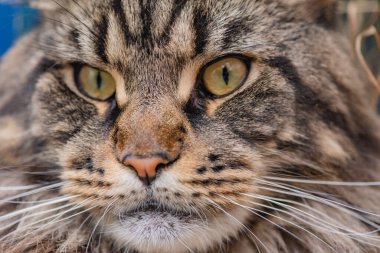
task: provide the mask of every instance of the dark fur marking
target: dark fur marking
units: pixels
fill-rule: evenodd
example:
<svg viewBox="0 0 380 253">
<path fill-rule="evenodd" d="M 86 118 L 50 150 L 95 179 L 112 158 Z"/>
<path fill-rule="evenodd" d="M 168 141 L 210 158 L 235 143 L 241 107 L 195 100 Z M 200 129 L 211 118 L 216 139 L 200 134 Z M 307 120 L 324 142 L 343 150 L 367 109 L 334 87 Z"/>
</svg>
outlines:
<svg viewBox="0 0 380 253">
<path fill-rule="evenodd" d="M 109 60 L 106 52 L 108 31 L 109 27 L 109 23 L 108 16 L 104 14 L 103 16 L 102 14 L 100 21 L 95 25 L 98 29 L 97 33 L 98 31 L 99 36 L 97 36 L 97 40 L 95 43 L 95 52 L 105 64 L 109 62 Z"/>
<path fill-rule="evenodd" d="M 217 193 L 213 191 L 211 191 L 207 194 L 209 194 L 209 196 L 214 197 L 218 194 Z"/>
<path fill-rule="evenodd" d="M 187 132 L 187 128 L 186 130 L 185 125 L 184 127 L 183 125 L 179 127 L 179 131 L 184 134 L 188 133 Z"/>
<path fill-rule="evenodd" d="M 246 179 L 206 179 L 202 180 L 195 180 L 191 181 L 191 184 L 198 185 L 202 185 L 206 186 L 211 185 L 219 185 L 228 183 L 231 184 L 243 183 L 247 181 Z"/>
<path fill-rule="evenodd" d="M 218 166 L 214 166 L 211 168 L 215 173 L 219 173 L 225 169 L 225 166 L 221 165 L 216 165 Z"/>
<path fill-rule="evenodd" d="M 103 177 L 105 174 L 105 170 L 102 168 L 98 168 L 97 171 L 98 174 Z"/>
<path fill-rule="evenodd" d="M 229 161 L 228 163 L 227 161 L 227 166 L 231 169 L 240 169 L 247 168 L 248 166 L 247 164 L 241 161 Z"/>
<path fill-rule="evenodd" d="M 226 30 L 223 36 L 222 45 L 222 49 L 224 50 L 228 49 L 231 45 L 237 42 L 243 34 L 247 34 L 251 31 L 250 30 L 247 26 L 247 24 L 249 20 L 246 17 L 245 19 L 241 19 L 231 22 L 227 25 Z"/>
<path fill-rule="evenodd" d="M 204 175 L 207 170 L 207 168 L 203 166 L 202 166 L 200 167 L 199 167 L 196 169 L 197 173 L 202 175 L 203 173 Z"/>
<path fill-rule="evenodd" d="M 81 46 L 80 33 L 78 29 L 75 28 L 71 30 L 69 34 L 70 40 L 74 43 L 76 48 L 78 48 L 80 51 Z"/>
<path fill-rule="evenodd" d="M 193 193 L 192 192 L 192 196 L 196 198 L 200 197 L 201 195 L 201 193 L 197 192 Z"/>
<path fill-rule="evenodd" d="M 143 26 L 143 28 L 141 32 L 141 38 L 143 45 L 144 49 L 150 49 L 153 41 L 152 38 L 151 26 L 153 21 L 152 20 L 152 13 L 154 12 L 155 6 L 155 1 L 148 1 L 144 6 L 144 1 L 140 0 L 140 4 L 141 8 L 140 16 Z"/>
<path fill-rule="evenodd" d="M 53 136 L 52 136 L 54 140 L 58 141 L 65 144 L 66 143 L 71 139 L 82 130 L 78 127 L 77 128 L 65 131 L 58 131 L 54 132 Z"/>
<path fill-rule="evenodd" d="M 74 179 L 72 180 L 78 183 L 78 184 L 91 186 L 104 187 L 108 187 L 112 186 L 112 184 L 108 182 L 100 181 L 94 181 L 83 179 Z"/>
<path fill-rule="evenodd" d="M 88 170 L 90 173 L 94 173 L 95 171 L 94 167 L 93 166 L 93 160 L 91 158 L 87 158 L 85 164 L 84 163 L 84 168 Z"/>
<path fill-rule="evenodd" d="M 208 29 L 209 19 L 204 11 L 200 9 L 196 9 L 194 12 L 193 19 L 193 25 L 195 32 L 195 51 L 196 55 L 203 53 L 208 41 L 208 37 L 209 33 Z"/>
<path fill-rule="evenodd" d="M 162 37 L 159 42 L 160 43 L 164 45 L 165 45 L 170 42 L 169 41 L 171 36 L 171 32 L 177 20 L 185 6 L 187 2 L 187 0 L 175 0 L 174 3 L 172 10 L 174 10 L 172 12 L 168 23 L 164 30 Z"/>
<path fill-rule="evenodd" d="M 125 39 L 125 43 L 135 42 L 136 40 L 137 39 L 133 36 L 132 35 L 129 30 L 127 21 L 126 16 L 125 9 L 121 0 L 113 0 L 112 3 L 112 8 L 114 11 L 120 25 L 120 27 L 123 32 Z"/>
<path fill-rule="evenodd" d="M 208 156 L 208 160 L 212 162 L 214 162 L 218 160 L 219 160 L 220 156 L 220 155 L 213 154 L 209 154 Z"/>
<path fill-rule="evenodd" d="M 327 103 L 321 100 L 316 93 L 303 83 L 296 69 L 296 68 L 288 58 L 281 56 L 279 56 L 266 60 L 266 63 L 270 66 L 278 69 L 281 73 L 289 82 L 293 87 L 296 93 L 297 105 L 301 107 L 306 112 L 312 111 L 317 113 L 325 123 L 333 125 L 341 129 L 350 136 L 353 137 L 345 117 L 342 113 L 338 112 L 332 111 Z"/>
</svg>

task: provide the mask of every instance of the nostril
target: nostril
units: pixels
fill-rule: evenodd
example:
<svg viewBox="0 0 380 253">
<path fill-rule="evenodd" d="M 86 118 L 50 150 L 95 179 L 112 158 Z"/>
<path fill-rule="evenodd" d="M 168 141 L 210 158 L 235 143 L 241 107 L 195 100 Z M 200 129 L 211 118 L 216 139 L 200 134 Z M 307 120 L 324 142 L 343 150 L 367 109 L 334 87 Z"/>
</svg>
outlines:
<svg viewBox="0 0 380 253">
<path fill-rule="evenodd" d="M 133 169 L 144 184 L 148 184 L 149 185 L 156 177 L 158 173 L 165 165 L 169 163 L 169 161 L 161 156 L 157 156 L 146 158 L 135 157 L 131 156 L 128 156 L 122 160 L 123 164 Z"/>
<path fill-rule="evenodd" d="M 163 168 L 164 170 L 164 167 L 168 164 L 165 164 L 161 163 L 160 165 L 159 163 L 156 169 L 156 173 L 159 174 L 160 173 Z"/>
</svg>

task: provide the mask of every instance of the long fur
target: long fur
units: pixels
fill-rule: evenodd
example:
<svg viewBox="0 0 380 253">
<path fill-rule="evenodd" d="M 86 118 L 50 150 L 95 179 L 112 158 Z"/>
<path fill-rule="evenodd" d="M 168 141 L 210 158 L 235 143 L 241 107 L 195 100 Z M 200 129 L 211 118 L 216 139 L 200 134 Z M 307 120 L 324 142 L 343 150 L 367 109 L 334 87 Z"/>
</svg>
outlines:
<svg viewBox="0 0 380 253">
<path fill-rule="evenodd" d="M 380 149 L 379 120 L 372 103 L 373 92 L 363 71 L 358 65 L 348 40 L 336 30 L 336 1 L 265 1 L 225 0 L 189 1 L 81 0 L 72 1 L 38 0 L 32 4 L 44 9 L 41 24 L 18 42 L 1 61 L 0 72 L 0 251 L 9 253 L 88 252 L 191 252 L 296 253 L 352 252 L 363 253 L 380 252 L 380 191 Z M 201 82 L 202 68 L 226 55 L 249 59 L 251 68 L 245 83 L 234 93 L 222 98 L 207 97 Z M 82 93 L 75 83 L 73 71 L 84 64 L 109 72 L 119 84 L 114 101 L 101 102 L 93 100 Z M 158 147 L 166 152 L 173 161 L 163 168 L 150 186 L 146 186 L 132 169 L 123 163 L 122 155 L 127 152 L 142 155 L 153 154 Z M 136 215 L 138 208 L 147 204 L 146 200 L 158 202 L 165 211 L 146 211 Z"/>
</svg>

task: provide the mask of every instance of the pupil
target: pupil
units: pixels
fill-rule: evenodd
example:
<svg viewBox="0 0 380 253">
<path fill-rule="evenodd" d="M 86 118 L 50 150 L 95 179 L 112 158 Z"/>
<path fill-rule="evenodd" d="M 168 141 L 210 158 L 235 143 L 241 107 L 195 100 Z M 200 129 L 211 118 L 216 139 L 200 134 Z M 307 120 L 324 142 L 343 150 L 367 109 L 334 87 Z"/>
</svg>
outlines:
<svg viewBox="0 0 380 253">
<path fill-rule="evenodd" d="M 223 67 L 222 71 L 223 79 L 226 85 L 230 84 L 229 83 L 229 77 L 230 79 L 228 67 L 224 66 Z"/>
<path fill-rule="evenodd" d="M 101 73 L 99 72 L 97 72 L 96 81 L 97 89 L 101 89 L 102 84 L 102 80 Z"/>
</svg>

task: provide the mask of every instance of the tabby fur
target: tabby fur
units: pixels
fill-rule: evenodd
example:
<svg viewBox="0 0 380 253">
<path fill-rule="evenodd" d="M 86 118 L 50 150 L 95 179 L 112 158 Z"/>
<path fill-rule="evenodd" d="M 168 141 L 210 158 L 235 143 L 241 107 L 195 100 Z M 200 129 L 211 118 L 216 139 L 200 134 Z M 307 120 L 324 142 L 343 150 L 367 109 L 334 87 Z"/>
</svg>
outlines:
<svg viewBox="0 0 380 253">
<path fill-rule="evenodd" d="M 0 251 L 9 253 L 88 252 L 136 252 L 147 253 L 172 252 L 311 253 L 340 252 L 365 253 L 380 252 L 379 222 L 380 204 L 380 168 L 380 124 L 372 103 L 374 94 L 347 38 L 337 30 L 336 2 L 331 0 L 97 0 L 38 0 L 30 2 L 44 12 L 41 24 L 19 41 L 2 60 L 0 67 Z M 204 65 L 224 55 L 243 55 L 252 59 L 250 75 L 244 85 L 231 95 L 218 99 L 207 98 L 201 91 L 197 81 L 198 74 Z M 72 64 L 85 64 L 105 70 L 112 74 L 119 84 L 115 101 L 105 102 L 92 101 L 78 92 L 73 85 Z M 150 154 L 158 146 L 170 153 L 180 148 L 179 158 L 161 170 L 155 181 L 148 188 L 140 181 L 135 172 L 120 162 L 120 154 L 126 146 L 137 154 Z M 124 217 L 125 213 L 148 199 L 154 199 L 167 208 L 167 214 Z"/>
</svg>

